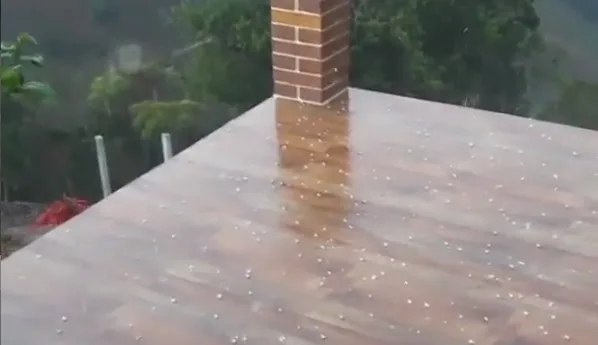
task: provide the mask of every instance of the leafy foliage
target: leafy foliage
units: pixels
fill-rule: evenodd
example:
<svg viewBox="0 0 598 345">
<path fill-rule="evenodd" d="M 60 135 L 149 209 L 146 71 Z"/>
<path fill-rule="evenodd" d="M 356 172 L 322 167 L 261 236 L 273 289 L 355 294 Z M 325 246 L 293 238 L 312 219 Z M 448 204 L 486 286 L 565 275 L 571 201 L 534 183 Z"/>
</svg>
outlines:
<svg viewBox="0 0 598 345">
<path fill-rule="evenodd" d="M 25 77 L 24 70 L 26 65 L 38 67 L 42 67 L 44 63 L 43 55 L 37 54 L 27 54 L 26 51 L 29 46 L 33 45 L 37 45 L 37 42 L 30 34 L 24 33 L 19 35 L 15 42 L 1 42 L 0 77 L 2 92 L 11 96 L 32 95 L 40 97 L 45 100 L 50 99 L 54 97 L 54 91 L 48 84 L 37 81 L 27 81 Z"/>
<path fill-rule="evenodd" d="M 270 47 L 271 41 L 269 34 L 270 26 L 270 6 L 268 0 L 257 0 L 253 1 L 237 0 L 220 1 L 216 0 L 205 0 L 200 3 L 185 1 L 173 11 L 175 20 L 192 39 L 208 42 L 190 56 L 184 70 L 186 76 L 189 76 L 188 85 L 191 92 L 206 101 L 224 103 L 243 111 L 260 102 L 271 95 L 272 89 Z"/>
<path fill-rule="evenodd" d="M 141 131 L 143 138 L 154 138 L 165 132 L 172 133 L 179 133 L 197 126 L 197 115 L 204 111 L 202 104 L 188 99 L 177 101 L 161 101 L 147 100 L 131 105 L 130 110 L 134 118 L 134 125 Z"/>
<path fill-rule="evenodd" d="M 567 86 L 562 93 L 559 99 L 550 105 L 540 114 L 539 119 L 565 124 L 573 125 L 590 129 L 598 130 L 598 84 L 594 84 L 586 82 L 574 82 Z"/>
<path fill-rule="evenodd" d="M 109 69 L 102 75 L 96 77 L 90 86 L 88 102 L 96 120 L 91 129 L 92 133 L 100 133 L 105 137 L 108 155 L 113 161 L 113 165 L 121 166 L 132 163 L 136 168 L 132 170 L 120 169 L 112 171 L 113 185 L 119 186 L 129 182 L 140 174 L 162 161 L 158 137 L 162 133 L 167 132 L 173 134 L 175 147 L 187 146 L 215 128 L 204 125 L 212 119 L 207 113 L 206 103 L 200 93 L 192 92 L 189 86 L 189 80 L 169 61 L 154 61 L 145 64 L 138 71 L 128 72 Z"/>
<path fill-rule="evenodd" d="M 397 93 L 440 101 L 461 104 L 467 102 L 477 107 L 509 112 L 523 112 L 522 103 L 526 88 L 524 59 L 534 45 L 539 20 L 533 8 L 533 0 L 490 1 L 470 0 L 355 0 L 354 6 L 351 78 L 354 86 L 392 93 Z M 214 52 L 197 59 L 211 71 L 201 70 L 213 78 L 203 80 L 203 90 L 223 97 L 224 101 L 244 105 L 258 102 L 271 93 L 271 83 L 269 33 L 269 1 L 232 0 L 228 1 L 204 0 L 200 2 L 185 2 L 175 11 L 177 18 L 198 36 L 211 38 Z M 234 77 L 227 75 L 229 68 L 239 66 L 240 54 L 242 58 L 243 73 Z M 252 80 L 251 84 L 239 82 L 241 78 Z"/>
<path fill-rule="evenodd" d="M 94 78 L 90 85 L 90 91 L 88 95 L 88 102 L 93 107 L 102 107 L 106 112 L 109 116 L 111 112 L 109 105 L 110 100 L 130 88 L 130 82 L 125 76 L 119 73 L 114 69 L 110 69 L 103 74 L 95 78 Z"/>
<path fill-rule="evenodd" d="M 47 83 L 27 80 L 25 73 L 25 68 L 30 66 L 37 67 L 42 67 L 44 62 L 43 55 L 26 53 L 29 48 L 38 44 L 30 34 L 24 33 L 18 36 L 15 42 L 2 42 L 0 47 L 1 53 L 0 58 L 0 75 L 2 99 L 2 134 L 1 138 L 2 146 L 2 187 L 3 195 L 6 196 L 7 192 L 25 184 L 23 173 L 29 169 L 32 161 L 30 146 L 31 140 L 39 131 L 39 126 L 32 123 L 31 118 L 25 115 L 31 114 L 42 103 L 55 100 L 54 90 Z"/>
<path fill-rule="evenodd" d="M 163 67 L 153 64 L 148 64 L 136 72 L 130 73 L 109 69 L 105 74 L 95 78 L 91 84 L 88 99 L 91 106 L 96 109 L 98 121 L 98 130 L 103 133 L 118 133 L 116 127 L 121 129 L 128 128 L 124 134 L 129 136 L 131 130 L 138 130 L 145 139 L 153 138 L 163 132 L 178 132 L 187 128 L 196 126 L 202 115 L 202 104 L 187 98 L 188 93 L 182 76 L 172 67 Z"/>
</svg>

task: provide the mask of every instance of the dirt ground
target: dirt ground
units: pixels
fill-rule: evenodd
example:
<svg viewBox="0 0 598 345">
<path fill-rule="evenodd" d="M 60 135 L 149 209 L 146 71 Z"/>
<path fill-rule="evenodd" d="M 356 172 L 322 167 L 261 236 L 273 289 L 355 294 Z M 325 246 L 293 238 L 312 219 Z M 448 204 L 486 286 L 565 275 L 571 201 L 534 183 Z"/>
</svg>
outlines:
<svg viewBox="0 0 598 345">
<path fill-rule="evenodd" d="M 41 204 L 22 202 L 0 202 L 0 257 L 4 259 L 17 250 L 25 246 L 51 229 L 33 229 L 31 225 L 35 219 L 43 210 L 45 205 Z"/>
</svg>

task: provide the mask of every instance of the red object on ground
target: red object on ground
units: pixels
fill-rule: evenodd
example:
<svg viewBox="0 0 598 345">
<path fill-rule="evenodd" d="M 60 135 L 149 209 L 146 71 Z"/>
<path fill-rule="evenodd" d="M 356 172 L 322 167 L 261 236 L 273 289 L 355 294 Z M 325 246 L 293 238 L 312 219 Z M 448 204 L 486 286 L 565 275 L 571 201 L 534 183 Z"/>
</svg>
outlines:
<svg viewBox="0 0 598 345">
<path fill-rule="evenodd" d="M 90 206 L 89 202 L 85 200 L 73 198 L 64 195 L 61 200 L 54 201 L 39 215 L 35 222 L 36 226 L 60 225 L 82 212 Z"/>
</svg>

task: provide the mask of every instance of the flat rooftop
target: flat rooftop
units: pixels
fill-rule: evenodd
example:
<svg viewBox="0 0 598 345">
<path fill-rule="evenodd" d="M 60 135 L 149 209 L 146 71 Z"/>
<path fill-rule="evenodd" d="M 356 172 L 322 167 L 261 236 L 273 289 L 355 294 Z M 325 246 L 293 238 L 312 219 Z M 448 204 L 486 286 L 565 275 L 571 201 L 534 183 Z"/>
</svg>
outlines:
<svg viewBox="0 0 598 345">
<path fill-rule="evenodd" d="M 1 262 L 1 343 L 8 345 L 97 345 L 101 344 L 196 345 L 244 344 L 433 345 L 473 344 L 512 345 L 595 345 L 598 338 L 598 133 L 477 110 L 352 89 L 347 102 L 323 109 L 271 98 L 65 224 Z"/>
</svg>

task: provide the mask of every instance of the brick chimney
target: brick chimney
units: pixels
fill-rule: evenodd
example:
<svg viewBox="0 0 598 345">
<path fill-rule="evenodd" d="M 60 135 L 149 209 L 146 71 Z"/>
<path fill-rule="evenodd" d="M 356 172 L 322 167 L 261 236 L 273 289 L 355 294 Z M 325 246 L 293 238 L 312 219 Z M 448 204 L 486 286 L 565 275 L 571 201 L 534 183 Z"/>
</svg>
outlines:
<svg viewBox="0 0 598 345">
<path fill-rule="evenodd" d="M 271 0 L 271 15 L 272 25 L 271 30 L 274 85 L 274 92 L 276 97 L 285 98 L 318 105 L 326 105 L 341 96 L 346 95 L 349 82 L 351 5 L 351 0 Z"/>
</svg>

